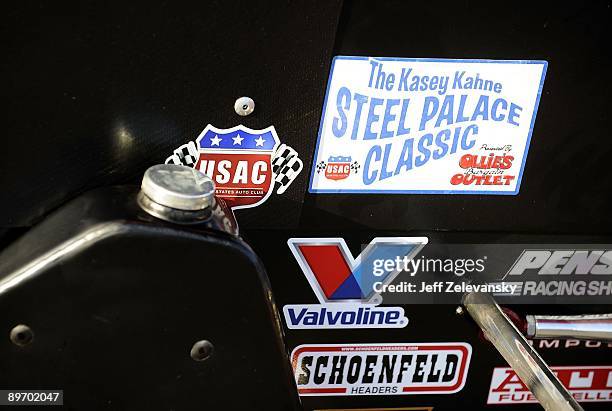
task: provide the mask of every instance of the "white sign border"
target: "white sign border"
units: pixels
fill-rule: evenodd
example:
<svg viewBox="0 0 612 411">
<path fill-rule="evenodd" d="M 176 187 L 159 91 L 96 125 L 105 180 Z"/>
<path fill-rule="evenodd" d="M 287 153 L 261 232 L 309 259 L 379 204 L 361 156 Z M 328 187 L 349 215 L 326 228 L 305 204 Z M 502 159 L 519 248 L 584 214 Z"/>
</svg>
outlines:
<svg viewBox="0 0 612 411">
<path fill-rule="evenodd" d="M 338 55 L 333 58 L 328 79 L 326 91 L 315 150 L 313 157 L 309 182 L 308 192 L 312 194 L 429 194 L 454 194 L 505 195 L 516 195 L 519 193 L 525 164 L 529 149 L 535 121 L 538 109 L 548 65 L 547 60 L 502 60 L 480 59 L 452 59 L 430 58 L 408 58 L 386 57 L 358 56 L 350 56 Z M 542 64 L 543 68 L 527 139 L 515 190 L 514 191 L 456 190 L 387 190 L 365 189 L 313 189 L 314 176 L 325 115 L 327 108 L 329 93 L 336 60 L 370 60 L 371 58 L 380 61 L 428 62 L 455 63 L 477 63 L 500 64 Z"/>
</svg>

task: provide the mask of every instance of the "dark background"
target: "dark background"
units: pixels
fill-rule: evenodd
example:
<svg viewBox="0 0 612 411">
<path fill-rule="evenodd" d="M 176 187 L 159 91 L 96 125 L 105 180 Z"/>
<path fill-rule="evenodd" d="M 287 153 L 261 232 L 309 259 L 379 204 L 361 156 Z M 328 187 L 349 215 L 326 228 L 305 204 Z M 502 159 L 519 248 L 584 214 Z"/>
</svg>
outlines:
<svg viewBox="0 0 612 411">
<path fill-rule="evenodd" d="M 266 265 L 278 304 L 317 302 L 286 246 L 287 236 L 345 236 L 356 256 L 360 245 L 392 228 L 397 236 L 417 233 L 435 239 L 434 232 L 471 232 L 470 241 L 476 244 L 480 235 L 501 239 L 506 234 L 570 234 L 559 241 L 578 242 L 572 235 L 612 235 L 610 193 L 612 144 L 610 128 L 610 2 L 598 1 L 582 3 L 458 1 L 211 1 L 188 7 L 168 2 L 140 6 L 122 2 L 15 2 L 4 6 L 1 27 L 3 55 L 0 71 L 3 113 L 2 160 L 0 167 L 0 248 L 53 210 L 91 188 L 120 184 L 138 184 L 145 169 L 164 160 L 177 146 L 195 138 L 208 123 L 224 128 L 242 124 L 255 129 L 274 125 L 281 140 L 299 151 L 305 168 L 285 195 L 273 195 L 261 207 L 236 211 L 242 232 Z M 308 195 L 307 185 L 330 65 L 333 55 L 409 57 L 548 60 L 548 68 L 521 187 L 517 196 L 447 195 Z M 436 306 L 427 309 L 406 307 L 411 324 L 402 335 L 390 330 L 354 331 L 326 330 L 310 334 L 288 333 L 287 350 L 303 343 L 423 341 L 468 341 L 475 347 L 466 388 L 455 396 L 399 396 L 385 399 L 388 406 L 430 405 L 483 407 L 493 366 L 504 366 L 504 360 L 465 322 L 457 321 L 452 307 Z M 600 364 L 609 357 L 609 349 L 559 349 L 543 354 L 553 365 Z M 381 406 L 381 397 L 361 397 L 357 400 L 330 397 L 328 403 L 306 398 L 307 407 L 342 407 Z M 257 106 L 253 115 L 239 118 L 232 109 L 235 98 L 245 95 L 253 98 Z M 588 409 L 605 409 L 610 403 L 588 404 Z"/>
<path fill-rule="evenodd" d="M 51 210 L 88 189 L 113 184 L 138 184 L 147 167 L 162 162 L 180 145 L 194 139 L 208 123 L 224 128 L 242 124 L 255 129 L 274 125 L 281 140 L 295 148 L 308 167 L 317 129 L 340 8 L 340 1 L 204 1 L 194 8 L 173 2 L 149 3 L 145 7 L 127 2 L 16 2 L 3 9 L 1 38 L 4 44 L 0 88 L 5 103 L 2 158 L 0 169 L 0 227 L 21 227 L 31 225 Z M 242 212 L 243 223 L 270 227 L 297 222 L 308 172 L 306 168 L 299 180 L 279 201 L 292 203 L 267 214 L 263 208 Z M 233 110 L 234 100 L 241 96 L 250 96 L 255 100 L 256 110 L 250 117 L 239 117 Z"/>
<path fill-rule="evenodd" d="M 610 3 L 502 2 L 361 1 L 336 1 L 204 2 L 193 8 L 167 2 L 142 7 L 121 2 L 96 3 L 19 2 L 5 8 L 1 24 L 4 54 L 1 72 L 4 107 L 3 163 L 0 167 L 0 227 L 28 227 L 51 210 L 88 189 L 111 184 L 138 184 L 146 167 L 163 161 L 177 146 L 197 136 L 207 123 L 226 128 L 241 123 L 256 129 L 274 125 L 281 139 L 297 149 L 306 167 L 285 196 L 274 195 L 261 207 L 237 212 L 242 228 L 316 227 L 370 227 L 383 228 L 603 234 L 612 232 L 612 214 L 609 210 L 612 147 L 609 130 L 610 60 Z M 517 196 L 447 195 L 308 195 L 306 188 L 332 55 L 548 60 L 549 64 L 521 189 Z M 239 118 L 233 111 L 233 101 L 244 94 L 256 100 L 255 114 Z"/>
<path fill-rule="evenodd" d="M 327 228 L 331 221 L 313 217 L 322 209 L 374 228 L 396 229 L 494 231 L 541 233 L 611 233 L 612 215 L 609 211 L 612 173 L 609 160 L 612 154 L 612 139 L 609 120 L 611 84 L 607 79 L 611 69 L 610 48 L 607 38 L 611 35 L 610 2 L 559 3 L 549 2 L 520 2 L 351 1 L 344 4 L 334 55 L 453 58 L 547 60 L 548 68 L 520 190 L 518 196 L 468 195 L 311 195 L 306 200 L 308 214 L 301 221 Z"/>
</svg>

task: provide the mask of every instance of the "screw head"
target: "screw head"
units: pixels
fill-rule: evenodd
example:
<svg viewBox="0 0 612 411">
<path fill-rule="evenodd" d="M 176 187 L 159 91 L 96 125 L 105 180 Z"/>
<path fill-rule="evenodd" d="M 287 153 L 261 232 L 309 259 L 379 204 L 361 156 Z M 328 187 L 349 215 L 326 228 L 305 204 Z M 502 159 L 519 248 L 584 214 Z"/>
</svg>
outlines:
<svg viewBox="0 0 612 411">
<path fill-rule="evenodd" d="M 195 361 L 203 361 L 208 359 L 212 355 L 214 351 L 214 347 L 210 341 L 206 340 L 202 340 L 195 343 L 191 349 L 190 354 L 191 358 Z"/>
<path fill-rule="evenodd" d="M 457 306 L 455 310 L 456 314 L 458 315 L 462 315 L 464 314 L 464 310 L 462 306 Z"/>
<path fill-rule="evenodd" d="M 34 334 L 30 327 L 23 324 L 19 324 L 13 328 L 10 332 L 10 340 L 16 345 L 22 347 L 28 345 L 32 342 L 34 338 Z"/>
<path fill-rule="evenodd" d="M 237 114 L 241 116 L 247 116 L 251 114 L 254 110 L 255 104 L 254 100 L 249 97 L 241 97 L 236 100 L 234 105 L 234 109 Z"/>
</svg>

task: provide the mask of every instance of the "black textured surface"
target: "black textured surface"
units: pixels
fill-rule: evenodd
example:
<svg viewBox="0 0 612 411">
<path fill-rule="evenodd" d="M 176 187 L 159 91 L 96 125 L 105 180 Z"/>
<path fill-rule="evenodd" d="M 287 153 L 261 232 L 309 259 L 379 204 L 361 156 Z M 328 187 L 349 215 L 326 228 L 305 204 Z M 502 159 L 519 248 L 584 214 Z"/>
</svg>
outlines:
<svg viewBox="0 0 612 411">
<path fill-rule="evenodd" d="M 409 320 L 408 327 L 400 329 L 285 329 L 285 342 L 288 352 L 302 344 L 321 344 L 358 343 L 369 344 L 437 342 L 468 342 L 473 350 L 465 387 L 455 394 L 444 394 L 345 396 L 301 396 L 304 410 L 344 410 L 367 409 L 375 410 L 408 407 L 434 407 L 435 411 L 443 410 L 542 411 L 540 404 L 526 404 L 486 405 L 492 374 L 494 367 L 508 367 L 507 363 L 491 344 L 479 337 L 480 330 L 468 315 L 460 316 L 455 313 L 456 305 L 439 303 L 426 305 L 414 304 L 402 305 Z M 445 232 L 383 231 L 375 229 L 344 228 L 346 229 L 305 230 L 251 230 L 245 238 L 265 263 L 277 304 L 280 308 L 288 304 L 314 304 L 318 301 L 306 277 L 287 246 L 287 239 L 294 237 L 318 238 L 323 237 L 343 237 L 354 258 L 362 252 L 364 245 L 376 237 L 415 236 L 427 235 L 430 244 L 469 244 L 474 242 L 506 244 L 515 243 L 545 244 L 549 242 L 560 244 L 590 244 L 594 243 L 611 244 L 610 236 L 545 236 L 473 232 L 469 233 Z M 560 366 L 583 365 L 609 365 L 612 352 L 612 348 L 605 343 L 588 348 L 583 343 L 578 347 L 565 348 L 562 342 L 558 348 L 543 349 L 536 343 L 539 353 L 549 365 Z M 558 305 L 515 305 L 511 307 L 516 313 L 569 315 L 611 312 L 612 306 Z M 610 402 L 584 402 L 584 410 L 610 410 Z M 420 255 L 428 254 L 429 244 Z M 404 302 L 410 297 L 403 294 Z M 398 284 L 399 278 L 391 282 Z M 388 307 L 395 305 L 384 302 Z"/>
<path fill-rule="evenodd" d="M 0 169 L 2 200 L 0 207 L 0 227 L 26 226 L 85 190 L 100 186 L 138 182 L 147 166 L 164 161 L 174 148 L 196 137 L 208 122 L 218 127 L 230 127 L 241 123 L 254 129 L 275 125 L 282 142 L 290 143 L 300 154 L 305 165 L 310 164 L 340 7 L 340 0 L 323 2 L 295 1 L 255 2 L 251 1 L 201 2 L 192 8 L 169 2 L 144 6 L 122 2 L 13 3 L 2 12 L 3 62 L 1 66 L 2 96 L 6 106 L 4 112 L 3 160 Z M 274 226 L 296 223 L 308 172 L 304 172 L 283 196 L 272 196 L 267 204 L 255 209 L 240 211 L 241 224 L 257 226 Z M 251 96 L 256 102 L 255 114 L 240 118 L 233 110 L 234 99 L 243 95 Z"/>
<path fill-rule="evenodd" d="M 355 1 L 344 2 L 334 55 L 451 58 L 516 59 L 548 60 L 548 68 L 520 191 L 517 196 L 474 195 L 308 195 L 303 210 L 302 227 L 346 227 L 346 220 L 376 229 L 472 230 L 545 233 L 612 233 L 612 215 L 610 211 L 612 171 L 609 160 L 612 153 L 612 139 L 609 122 L 611 84 L 608 79 L 612 64 L 608 39 L 612 34 L 610 2 L 600 1 L 583 3 L 528 2 L 498 3 L 481 1 L 459 2 Z"/>
<path fill-rule="evenodd" d="M 340 2 L 245 2 L 203 3 L 194 9 L 170 4 L 152 5 L 145 10 L 127 4 L 95 5 L 16 4 L 6 11 L 3 28 L 5 58 L 2 65 L 3 97 L 7 103 L 4 153 L 0 181 L 3 192 L 0 213 L 0 227 L 25 226 L 86 189 L 112 184 L 137 183 L 147 166 L 162 161 L 178 145 L 195 137 L 208 122 L 222 128 L 242 123 L 254 129 L 274 124 L 282 141 L 294 146 L 304 161 L 304 170 L 285 195 L 273 195 L 263 206 L 237 212 L 243 229 L 296 226 L 304 197 L 307 201 L 300 225 L 343 226 L 338 217 L 370 227 L 420 229 L 588 233 L 611 233 L 612 217 L 608 211 L 611 172 L 606 160 L 612 153 L 608 123 L 610 54 L 606 40 L 610 35 L 610 7 L 605 1 L 578 5 L 527 2 L 509 7 L 488 2 L 436 3 L 347 1 L 344 5 L 334 52 L 333 47 Z M 446 195 L 305 195 L 331 55 L 514 59 L 546 59 L 549 64 L 520 194 L 516 196 Z M 233 112 L 233 100 L 247 94 L 257 101 L 254 115 L 242 119 Z"/>
<path fill-rule="evenodd" d="M 286 245 L 287 237 L 344 237 L 356 256 L 362 245 L 377 236 L 422 234 L 434 242 L 467 230 L 471 233 L 456 242 L 500 242 L 504 232 L 552 234 L 559 233 L 612 234 L 612 216 L 609 211 L 612 145 L 608 122 L 610 103 L 610 5 L 604 1 L 568 5 L 551 2 L 431 2 L 346 0 L 337 26 L 340 2 L 205 2 L 193 9 L 167 3 L 143 8 L 118 2 L 114 5 L 14 4 L 5 12 L 3 30 L 5 49 L 2 71 L 6 123 L 0 181 L 2 192 L 0 226 L 25 226 L 89 187 L 138 182 L 146 166 L 162 161 L 175 147 L 195 137 L 207 123 L 226 128 L 242 123 L 254 129 L 274 125 L 282 141 L 298 150 L 305 169 L 286 195 L 274 195 L 261 207 L 236 212 L 243 234 L 267 267 L 277 304 L 316 303 L 315 295 Z M 332 55 L 548 60 L 549 66 L 519 196 L 436 195 L 311 195 L 305 193 Z M 474 353 L 465 389 L 458 394 L 379 397 L 311 397 L 302 400 L 306 409 L 430 406 L 440 409 L 484 409 L 492 368 L 506 363 L 490 346 L 477 338 L 478 330 L 469 321 L 454 314 L 454 306 L 405 306 L 411 324 L 404 330 L 285 330 L 288 351 L 302 343 L 464 341 L 472 343 Z M 553 365 L 602 364 L 610 355 L 609 348 L 543 349 L 542 356 Z M 163 261 L 166 255 L 180 255 L 196 262 L 203 255 L 165 238 L 147 246 L 153 257 L 149 272 L 177 271 L 175 262 Z M 141 273 L 140 260 L 134 260 L 134 240 L 102 248 L 104 257 L 88 266 L 118 263 L 114 281 L 129 267 Z M 238 317 L 250 309 L 242 303 L 255 287 L 238 279 L 230 281 L 236 289 L 213 292 L 218 312 L 226 303 Z M 167 306 L 176 309 L 203 303 L 204 277 L 196 276 L 195 283 L 178 289 L 185 301 Z M 255 98 L 256 112 L 242 119 L 233 112 L 233 101 L 242 94 Z M 146 313 L 129 306 L 136 299 L 131 295 L 121 313 L 138 321 Z M 42 293 L 47 305 L 84 302 L 75 293 L 60 301 Z M 89 258 L 63 270 L 68 279 L 79 277 Z M 107 325 L 74 309 L 67 311 L 83 324 Z M 168 381 L 168 392 L 190 395 L 181 382 Z M 193 341 L 186 326 L 170 341 Z M 166 291 L 165 283 L 141 281 L 156 293 Z M 43 320 L 48 307 L 42 307 L 23 321 Z M 238 319 L 226 318 L 224 324 L 229 332 L 240 330 Z M 134 369 L 149 371 L 150 359 L 139 357 Z M 242 390 L 234 389 L 231 401 L 250 398 Z M 608 409 L 610 403 L 589 403 L 585 409 Z M 537 404 L 489 409 L 540 409 Z M 249 342 L 240 334 L 228 342 L 243 345 Z M 150 381 L 165 382 L 152 367 Z M 5 236 L 5 243 L 24 232 L 20 229 Z M 123 257 L 114 263 L 106 258 L 124 251 Z M 101 305 L 103 313 L 115 314 L 114 307 Z M 166 322 L 164 310 L 153 326 Z M 253 340 L 262 330 L 261 326 L 249 334 Z M 259 354 L 249 351 L 249 360 L 256 360 Z M 165 353 L 160 359 L 168 362 L 174 358 Z M 100 303 L 113 303 L 103 294 Z M 54 290 L 47 284 L 41 284 L 41 290 Z M 227 288 L 227 278 L 217 288 Z M 232 382 L 241 388 L 245 381 Z"/>
<path fill-rule="evenodd" d="M 268 278 L 259 259 L 244 242 L 224 231 L 222 216 L 215 216 L 206 223 L 183 227 L 155 219 L 138 209 L 135 189 L 100 189 L 80 197 L 47 218 L 0 255 L 0 281 L 2 285 L 0 305 L 0 389 L 64 389 L 64 410 L 296 410 L 298 399 L 283 344 L 278 315 L 271 294 Z M 27 324 L 35 332 L 32 343 L 21 348 L 7 338 L 11 329 L 19 323 Z M 195 343 L 205 339 L 214 344 L 214 352 L 207 361 L 194 362 L 189 352 Z M 19 272 L 19 281 L 5 281 Z M 51 258 L 41 259 L 42 254 L 52 251 Z"/>
</svg>

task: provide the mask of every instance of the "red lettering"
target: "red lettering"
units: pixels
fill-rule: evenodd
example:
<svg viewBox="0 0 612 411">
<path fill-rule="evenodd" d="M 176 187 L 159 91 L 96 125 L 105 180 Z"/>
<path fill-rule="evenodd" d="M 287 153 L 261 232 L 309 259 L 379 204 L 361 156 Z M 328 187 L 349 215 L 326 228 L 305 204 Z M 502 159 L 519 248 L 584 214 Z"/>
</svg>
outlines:
<svg viewBox="0 0 612 411">
<path fill-rule="evenodd" d="M 529 391 L 525 385 L 516 374 L 513 370 L 506 370 L 506 376 L 499 386 L 491 391 L 496 392 L 520 391 Z M 514 386 L 519 385 L 520 389 L 513 389 L 507 388 L 508 385 L 512 385 Z"/>
<path fill-rule="evenodd" d="M 460 167 L 464 169 L 472 168 L 483 169 L 509 169 L 512 165 L 514 158 L 515 157 L 507 155 L 499 156 L 494 156 L 492 153 L 488 156 L 480 156 L 469 154 L 465 154 L 460 158 L 459 163 Z"/>
<path fill-rule="evenodd" d="M 473 184 L 476 185 L 509 185 L 515 178 L 515 176 L 505 175 L 484 175 L 462 174 L 456 174 L 451 177 L 450 183 L 453 185 L 460 185 L 458 184 L 469 185 Z"/>
</svg>

